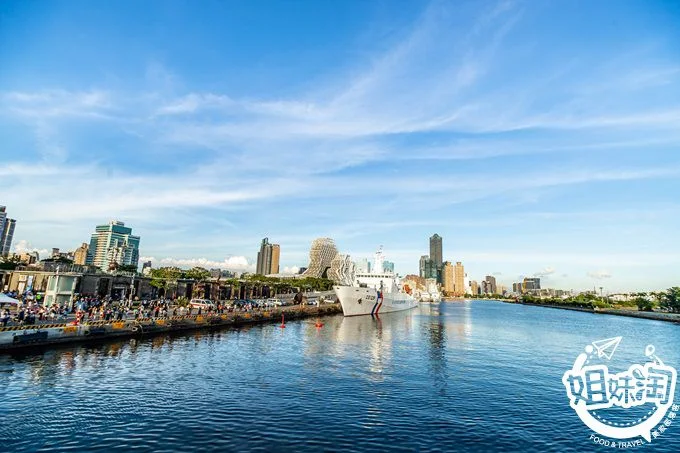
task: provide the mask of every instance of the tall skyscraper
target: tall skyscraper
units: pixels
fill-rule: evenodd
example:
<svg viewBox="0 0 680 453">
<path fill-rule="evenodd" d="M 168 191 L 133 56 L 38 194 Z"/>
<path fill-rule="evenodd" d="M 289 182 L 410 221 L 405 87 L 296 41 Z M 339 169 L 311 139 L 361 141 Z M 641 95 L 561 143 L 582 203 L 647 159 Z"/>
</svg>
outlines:
<svg viewBox="0 0 680 453">
<path fill-rule="evenodd" d="M 256 274 L 262 275 L 277 274 L 279 273 L 280 247 L 278 244 L 270 244 L 268 238 L 264 238 L 262 241 L 260 250 L 258 253 L 256 270 Z"/>
<path fill-rule="evenodd" d="M 89 248 L 87 243 L 82 243 L 82 245 L 75 250 L 74 255 L 74 264 L 79 265 L 83 265 L 85 264 L 87 259 L 88 249 Z"/>
<path fill-rule="evenodd" d="M 383 272 L 390 273 L 394 273 L 394 263 L 390 261 L 384 261 L 383 264 Z"/>
<path fill-rule="evenodd" d="M 432 278 L 437 279 L 441 274 L 441 268 L 438 270 L 433 260 L 426 255 L 422 255 L 420 259 L 420 277 L 425 278 Z"/>
<path fill-rule="evenodd" d="M 447 293 L 455 293 L 455 273 L 454 268 L 450 262 L 448 261 L 443 263 L 443 281 L 444 291 Z"/>
<path fill-rule="evenodd" d="M 11 249 L 11 245 L 13 238 L 16 223 L 16 219 L 11 219 L 7 217 L 6 208 L 5 206 L 0 206 L 0 256 L 6 256 L 10 253 Z"/>
<path fill-rule="evenodd" d="M 423 255 L 420 257 L 419 264 L 419 276 L 422 278 L 428 278 L 426 275 L 426 268 L 428 264 L 427 262 L 429 261 L 429 256 L 427 255 Z"/>
<path fill-rule="evenodd" d="M 271 274 L 278 274 L 280 271 L 280 245 L 278 244 L 274 244 L 273 243 L 272 248 Z"/>
<path fill-rule="evenodd" d="M 454 286 L 454 294 L 457 296 L 464 296 L 466 292 L 465 283 L 465 276 L 464 267 L 461 262 L 457 262 L 454 268 L 454 279 L 455 277 Z"/>
<path fill-rule="evenodd" d="M 486 283 L 485 288 L 485 293 L 488 294 L 498 294 L 498 290 L 496 280 L 494 276 L 486 276 L 484 282 L 482 283 Z"/>
<path fill-rule="evenodd" d="M 108 224 L 96 226 L 95 231 L 92 235 L 87 254 L 86 264 L 95 266 L 106 271 L 111 269 L 116 266 L 126 266 L 131 265 L 138 266 L 140 237 L 132 235 L 132 229 L 125 226 L 124 222 L 116 221 L 110 221 Z"/>
<path fill-rule="evenodd" d="M 442 238 L 437 234 L 435 234 L 429 238 L 430 246 L 430 258 L 438 269 L 441 269 L 443 263 L 442 242 Z"/>
</svg>

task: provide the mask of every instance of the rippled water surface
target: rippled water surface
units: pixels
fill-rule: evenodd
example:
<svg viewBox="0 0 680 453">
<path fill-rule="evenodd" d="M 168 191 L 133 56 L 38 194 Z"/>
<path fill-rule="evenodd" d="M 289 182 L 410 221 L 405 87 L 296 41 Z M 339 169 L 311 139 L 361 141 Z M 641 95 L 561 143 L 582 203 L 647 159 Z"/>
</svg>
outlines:
<svg viewBox="0 0 680 453">
<path fill-rule="evenodd" d="M 537 451 L 574 452 L 611 450 L 591 443 L 590 432 L 570 408 L 560 378 L 590 341 L 621 335 L 625 337 L 609 367 L 624 369 L 631 363 L 644 361 L 644 347 L 651 342 L 665 362 L 680 369 L 680 326 L 653 321 L 481 301 L 425 305 L 409 313 L 383 315 L 381 319 L 326 317 L 324 328 L 316 329 L 313 320 L 290 322 L 285 329 L 272 325 L 71 347 L 0 357 L 0 451 L 274 451 Z M 680 452 L 680 419 L 661 438 L 635 451 Z"/>
</svg>

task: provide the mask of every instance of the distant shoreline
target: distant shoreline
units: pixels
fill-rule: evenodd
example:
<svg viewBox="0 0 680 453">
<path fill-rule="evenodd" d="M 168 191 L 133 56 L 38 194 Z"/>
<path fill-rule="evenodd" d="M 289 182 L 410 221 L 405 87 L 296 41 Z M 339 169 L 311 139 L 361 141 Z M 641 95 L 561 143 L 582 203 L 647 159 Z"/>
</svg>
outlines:
<svg viewBox="0 0 680 453">
<path fill-rule="evenodd" d="M 601 308 L 590 309 L 588 308 L 554 305 L 530 303 L 507 300 L 499 299 L 486 299 L 464 298 L 448 298 L 443 301 L 459 302 L 464 301 L 496 301 L 509 304 L 522 305 L 567 310 L 584 312 L 593 314 L 604 315 L 622 316 L 643 319 L 647 319 L 680 324 L 680 314 L 652 312 L 637 311 L 621 309 Z"/>
</svg>

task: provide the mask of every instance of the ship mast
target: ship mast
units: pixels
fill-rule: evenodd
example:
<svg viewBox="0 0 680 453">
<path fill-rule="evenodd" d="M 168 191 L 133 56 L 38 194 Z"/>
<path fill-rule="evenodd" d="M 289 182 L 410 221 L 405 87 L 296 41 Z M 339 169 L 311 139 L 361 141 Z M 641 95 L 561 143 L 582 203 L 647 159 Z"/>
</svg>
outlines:
<svg viewBox="0 0 680 453">
<path fill-rule="evenodd" d="M 377 274 L 383 273 L 383 265 L 384 261 L 383 246 L 381 245 L 378 251 L 377 250 L 374 256 L 374 267 L 372 271 L 372 273 Z"/>
</svg>

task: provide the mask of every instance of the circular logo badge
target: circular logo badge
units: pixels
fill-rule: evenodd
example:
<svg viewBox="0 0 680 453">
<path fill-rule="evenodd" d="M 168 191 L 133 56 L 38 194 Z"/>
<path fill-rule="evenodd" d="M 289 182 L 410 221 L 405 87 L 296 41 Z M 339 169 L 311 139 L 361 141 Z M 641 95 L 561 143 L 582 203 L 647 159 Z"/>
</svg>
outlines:
<svg viewBox="0 0 680 453">
<path fill-rule="evenodd" d="M 627 370 L 616 373 L 611 373 L 605 362 L 611 360 L 623 337 L 616 337 L 597 341 L 587 346 L 574 362 L 573 367 L 564 374 L 562 380 L 572 407 L 580 418 L 591 430 L 610 439 L 623 440 L 641 438 L 649 442 L 663 434 L 672 424 L 680 407 L 673 404 L 677 374 L 675 368 L 667 365 L 656 355 L 654 346 L 648 345 L 644 352 L 645 361 L 640 364 L 631 364 Z M 642 444 L 642 440 L 635 442 L 618 442 L 620 448 Z M 597 443 L 609 446 L 616 446 L 616 441 L 597 439 Z M 617 413 L 617 417 L 610 417 L 611 408 L 621 408 Z"/>
</svg>

